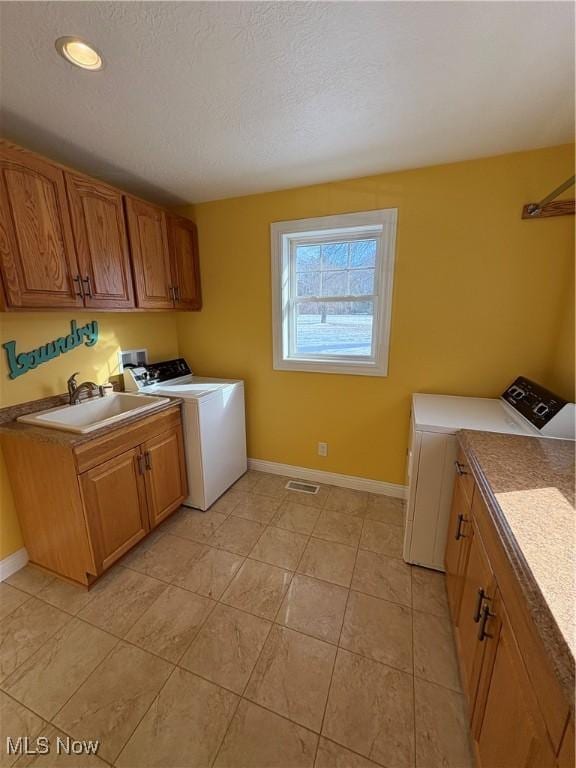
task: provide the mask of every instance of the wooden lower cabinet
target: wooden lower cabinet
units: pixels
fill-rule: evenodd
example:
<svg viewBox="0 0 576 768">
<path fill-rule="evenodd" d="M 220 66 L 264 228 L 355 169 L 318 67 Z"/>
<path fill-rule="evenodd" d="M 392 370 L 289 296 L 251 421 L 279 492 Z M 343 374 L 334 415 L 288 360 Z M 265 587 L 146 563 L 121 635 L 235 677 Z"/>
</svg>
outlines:
<svg viewBox="0 0 576 768">
<path fill-rule="evenodd" d="M 469 554 L 472 535 L 471 512 L 471 501 L 466 494 L 461 480 L 458 476 L 455 480 L 450 518 L 448 528 L 445 554 L 446 584 L 449 607 L 453 623 L 457 625 L 464 582 L 464 575 Z"/>
<path fill-rule="evenodd" d="M 576 763 L 575 756 L 575 731 L 574 720 L 572 717 L 568 723 L 564 733 L 557 759 L 557 764 L 558 768 L 574 768 Z"/>
<path fill-rule="evenodd" d="M 80 475 L 80 481 L 88 528 L 98 570 L 104 570 L 147 534 L 150 529 L 147 511 L 146 490 L 143 476 L 140 470 L 141 464 L 141 451 L 136 447 Z"/>
<path fill-rule="evenodd" d="M 474 709 L 472 726 L 480 763 L 486 768 L 552 768 L 555 763 L 555 756 L 526 669 L 499 592 L 490 608 L 484 607 L 481 626 L 485 656 Z"/>
<path fill-rule="evenodd" d="M 176 405 L 90 440 L 76 444 L 35 438 L 17 430 L 2 433 L 2 445 L 25 543 L 31 562 L 69 580 L 88 586 L 113 563 L 179 506 L 188 494 L 180 407 Z"/>
<path fill-rule="evenodd" d="M 148 506 L 150 527 L 154 528 L 181 504 L 182 499 L 187 495 L 187 487 L 183 440 L 181 427 L 168 431 L 146 442 L 143 447 L 144 457 L 146 491 Z"/>
<path fill-rule="evenodd" d="M 470 701 L 475 696 L 483 658 L 484 644 L 478 639 L 484 609 L 493 603 L 495 592 L 495 581 L 482 542 L 475 525 L 471 522 L 470 527 L 469 551 L 465 571 L 463 575 L 462 594 L 457 625 L 455 630 L 460 661 L 462 683 Z"/>
<path fill-rule="evenodd" d="M 569 719 L 569 706 L 556 687 L 538 685 L 542 671 L 551 667 L 543 646 L 536 647 L 528 629 L 532 621 L 528 609 L 521 606 L 513 589 L 514 571 L 498 543 L 495 528 L 478 486 L 470 483 L 469 477 L 459 475 L 456 479 L 445 559 L 448 597 L 454 629 L 463 689 L 466 697 L 478 765 L 482 768 L 558 768 L 574 764 L 573 735 L 569 725 L 558 732 L 555 723 L 566 724 Z M 564 741 L 560 745 L 560 737 L 565 730 Z"/>
</svg>

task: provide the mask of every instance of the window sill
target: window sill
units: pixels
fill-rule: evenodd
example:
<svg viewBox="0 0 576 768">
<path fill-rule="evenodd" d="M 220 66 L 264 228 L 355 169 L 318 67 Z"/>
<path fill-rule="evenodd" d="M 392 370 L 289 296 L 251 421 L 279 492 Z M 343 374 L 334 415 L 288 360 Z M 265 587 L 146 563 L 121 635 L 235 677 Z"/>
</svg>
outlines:
<svg viewBox="0 0 576 768">
<path fill-rule="evenodd" d="M 299 359 L 290 359 L 274 360 L 273 370 L 318 373 L 370 376 L 377 377 L 386 377 L 388 374 L 387 367 L 380 364 L 372 363 L 352 363 L 348 361 L 340 363 L 338 362 L 322 362 L 313 360 Z"/>
</svg>

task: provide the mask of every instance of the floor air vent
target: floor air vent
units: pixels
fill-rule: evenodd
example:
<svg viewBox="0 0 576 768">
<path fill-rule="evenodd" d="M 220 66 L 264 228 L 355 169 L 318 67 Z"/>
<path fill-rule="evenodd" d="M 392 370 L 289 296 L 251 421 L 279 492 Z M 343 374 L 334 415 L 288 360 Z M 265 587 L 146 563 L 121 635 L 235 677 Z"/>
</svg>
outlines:
<svg viewBox="0 0 576 768">
<path fill-rule="evenodd" d="M 309 483 L 298 481 L 290 481 L 286 484 L 285 488 L 292 491 L 309 494 L 317 494 L 320 488 L 320 486 L 316 484 Z"/>
</svg>

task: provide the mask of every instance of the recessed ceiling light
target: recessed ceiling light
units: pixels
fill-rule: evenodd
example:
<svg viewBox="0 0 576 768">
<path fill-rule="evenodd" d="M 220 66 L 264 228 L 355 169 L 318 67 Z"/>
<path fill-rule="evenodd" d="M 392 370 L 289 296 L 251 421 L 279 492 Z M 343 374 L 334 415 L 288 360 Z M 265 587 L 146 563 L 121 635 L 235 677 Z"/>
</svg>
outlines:
<svg viewBox="0 0 576 768">
<path fill-rule="evenodd" d="M 92 71 L 97 71 L 103 68 L 103 61 L 101 56 L 93 46 L 77 37 L 66 36 L 59 38 L 56 42 L 56 49 L 67 61 L 81 68 Z"/>
</svg>

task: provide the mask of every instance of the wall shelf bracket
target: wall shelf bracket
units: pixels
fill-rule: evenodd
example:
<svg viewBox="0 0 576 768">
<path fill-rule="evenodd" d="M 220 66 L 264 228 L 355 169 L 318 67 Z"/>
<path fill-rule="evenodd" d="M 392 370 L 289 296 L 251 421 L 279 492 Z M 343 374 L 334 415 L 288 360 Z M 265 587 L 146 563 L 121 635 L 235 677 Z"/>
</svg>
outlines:
<svg viewBox="0 0 576 768">
<path fill-rule="evenodd" d="M 555 200 L 561 193 L 575 184 L 576 180 L 576 176 L 570 176 L 565 182 L 555 189 L 538 203 L 531 203 L 524 206 L 522 212 L 522 219 L 534 219 L 575 214 L 575 200 L 571 199 Z"/>
</svg>

